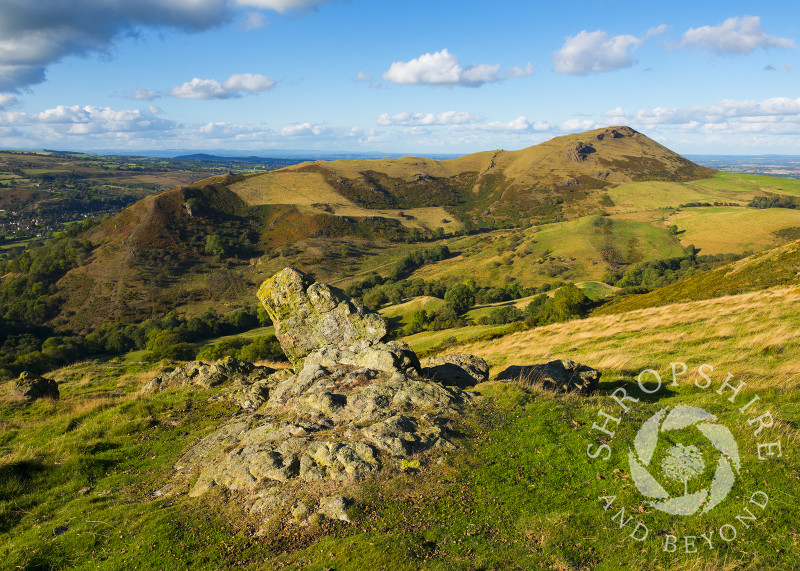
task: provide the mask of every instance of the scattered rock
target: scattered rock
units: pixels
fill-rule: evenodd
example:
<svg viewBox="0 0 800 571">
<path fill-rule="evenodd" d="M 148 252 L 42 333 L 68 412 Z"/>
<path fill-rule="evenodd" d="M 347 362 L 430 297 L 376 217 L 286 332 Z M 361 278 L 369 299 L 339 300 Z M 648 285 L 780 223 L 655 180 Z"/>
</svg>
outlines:
<svg viewBox="0 0 800 571">
<path fill-rule="evenodd" d="M 428 378 L 436 380 L 446 385 L 457 386 L 463 388 L 487 381 L 489 377 L 489 367 L 484 359 L 473 355 L 455 354 L 450 354 L 427 358 L 423 362 L 422 375 Z"/>
<path fill-rule="evenodd" d="M 194 361 L 157 376 L 147 383 L 142 390 L 145 395 L 170 389 L 193 385 L 205 389 L 227 384 L 248 386 L 271 375 L 275 370 L 268 367 L 255 366 L 251 363 L 232 357 L 226 357 L 213 364 L 207 364 L 200 361 Z"/>
<path fill-rule="evenodd" d="M 526 366 L 513 365 L 504 370 L 497 376 L 497 380 L 506 380 L 515 381 L 524 386 L 539 385 L 546 389 L 558 392 L 572 392 L 589 393 L 599 388 L 600 371 L 570 360 L 556 360 L 545 364 Z"/>
<path fill-rule="evenodd" d="M 53 531 L 54 535 L 57 536 L 63 535 L 65 533 L 69 530 L 69 527 L 65 525 L 60 525 L 62 526 L 56 526 Z"/>
<path fill-rule="evenodd" d="M 355 354 L 381 341 L 387 335 L 387 326 L 383 317 L 366 309 L 358 302 L 350 299 L 340 290 L 318 282 L 314 282 L 307 276 L 294 268 L 286 268 L 262 284 L 257 295 L 273 322 L 276 335 L 286 355 L 296 367 L 308 354 L 323 348 L 331 348 Z"/>
<path fill-rule="evenodd" d="M 570 177 L 563 179 L 558 185 L 560 187 L 569 187 L 578 186 L 580 183 L 577 179 Z"/>
<path fill-rule="evenodd" d="M 51 379 L 36 375 L 27 371 L 25 371 L 20 374 L 19 378 L 13 381 L 10 390 L 10 395 L 14 398 L 24 399 L 29 402 L 42 398 L 49 398 L 58 399 L 60 395 L 57 382 Z"/>
</svg>

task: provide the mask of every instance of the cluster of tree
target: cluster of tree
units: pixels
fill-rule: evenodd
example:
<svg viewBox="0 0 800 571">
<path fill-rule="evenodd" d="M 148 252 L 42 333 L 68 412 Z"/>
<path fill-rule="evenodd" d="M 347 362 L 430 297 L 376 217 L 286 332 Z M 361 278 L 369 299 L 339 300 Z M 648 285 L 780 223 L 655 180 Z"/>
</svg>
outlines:
<svg viewBox="0 0 800 571">
<path fill-rule="evenodd" d="M 777 208 L 800 209 L 800 201 L 795 197 L 781 195 L 783 196 L 755 196 L 747 206 L 759 209 Z"/>
<path fill-rule="evenodd" d="M 195 358 L 198 351 L 196 342 L 209 338 L 234 334 L 270 324 L 269 317 L 260 306 L 248 306 L 220 316 L 212 308 L 195 317 L 187 318 L 171 312 L 160 318 L 152 318 L 136 325 L 125 325 L 117 323 L 107 323 L 84 337 L 70 334 L 57 335 L 47 328 L 10 327 L 9 322 L 3 321 L 2 344 L 0 348 L 0 377 L 9 378 L 26 370 L 40 374 L 66 364 L 91 355 L 101 354 L 118 355 L 134 350 L 147 350 L 146 358 L 156 360 L 164 358 L 186 360 Z M 284 358 L 279 346 L 260 339 L 238 345 L 233 342 L 237 351 L 244 351 L 236 356 L 248 360 L 245 356 L 276 360 Z"/>
<path fill-rule="evenodd" d="M 743 255 L 733 254 L 722 254 L 698 256 L 695 247 L 690 245 L 686 249 L 686 254 L 683 256 L 642 263 L 628 269 L 623 272 L 607 271 L 601 279 L 604 282 L 624 289 L 626 293 L 644 292 L 668 285 L 695 274 L 710 269 L 724 263 L 740 259 Z"/>
<path fill-rule="evenodd" d="M 256 362 L 261 360 L 278 361 L 285 361 L 286 359 L 279 342 L 275 336 L 270 334 L 252 339 L 239 338 L 222 340 L 199 351 L 194 358 L 204 361 L 216 361 L 225 357 L 229 356 L 251 362 Z"/>
<path fill-rule="evenodd" d="M 720 202 L 716 201 L 712 203 L 706 202 L 690 202 L 678 205 L 680 208 L 695 207 L 701 207 L 724 206 L 730 206 L 735 207 L 741 205 L 737 203 L 727 202 Z"/>
<path fill-rule="evenodd" d="M 512 305 L 503 306 L 492 310 L 489 314 L 478 319 L 478 324 L 506 324 L 516 322 L 524 322 L 527 327 L 532 327 L 586 317 L 593 303 L 582 290 L 573 284 L 567 284 L 559 287 L 551 298 L 544 293 L 538 294 L 527 306 L 524 311 Z"/>
<path fill-rule="evenodd" d="M 410 322 L 402 329 L 402 335 L 411 335 L 425 331 L 435 331 L 457 327 L 462 327 L 468 324 L 466 320 L 458 315 L 451 306 L 446 306 L 438 310 L 427 310 L 423 309 L 415 312 Z"/>
<path fill-rule="evenodd" d="M 120 354 L 133 350 L 148 350 L 152 358 L 189 359 L 193 358 L 197 352 L 196 342 L 205 339 L 234 334 L 270 324 L 269 317 L 261 306 L 247 306 L 220 316 L 215 310 L 209 309 L 197 316 L 189 318 L 170 312 L 160 318 L 150 318 L 137 325 L 126 325 L 114 323 L 107 323 L 86 336 L 87 345 L 92 353 Z"/>
</svg>

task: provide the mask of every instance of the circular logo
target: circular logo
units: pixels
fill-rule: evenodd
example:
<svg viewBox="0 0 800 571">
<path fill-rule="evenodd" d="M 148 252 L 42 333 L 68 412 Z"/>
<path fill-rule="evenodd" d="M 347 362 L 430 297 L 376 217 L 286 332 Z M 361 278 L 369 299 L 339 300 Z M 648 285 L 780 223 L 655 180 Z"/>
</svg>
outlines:
<svg viewBox="0 0 800 571">
<path fill-rule="evenodd" d="M 680 405 L 670 409 L 664 408 L 645 421 L 634 439 L 634 449 L 630 450 L 628 456 L 632 479 L 641 494 L 653 500 L 647 503 L 658 510 L 673 515 L 690 515 L 708 512 L 725 499 L 732 488 L 740 468 L 740 462 L 737 443 L 727 427 L 715 422 L 717 417 L 700 408 Z M 711 471 L 706 469 L 713 466 L 717 464 L 709 484 L 703 476 Z M 672 496 L 659 481 L 671 484 Z"/>
</svg>

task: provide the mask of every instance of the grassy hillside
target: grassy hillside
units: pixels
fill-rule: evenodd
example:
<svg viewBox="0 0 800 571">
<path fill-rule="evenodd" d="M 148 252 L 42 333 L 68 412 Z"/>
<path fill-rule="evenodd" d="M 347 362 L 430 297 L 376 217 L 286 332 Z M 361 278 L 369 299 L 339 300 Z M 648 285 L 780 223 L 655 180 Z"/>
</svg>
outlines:
<svg viewBox="0 0 800 571">
<path fill-rule="evenodd" d="M 288 526 L 259 536 L 259 520 L 237 511 L 235 497 L 218 494 L 199 500 L 181 496 L 162 498 L 152 494 L 169 481 L 171 466 L 185 448 L 234 411 L 226 405 L 207 401 L 211 393 L 180 389 L 142 398 L 135 391 L 157 372 L 149 367 L 116 362 L 74 365 L 57 372 L 63 399 L 24 406 L 0 396 L 3 428 L 0 443 L 0 555 L 10 568 L 138 569 L 196 568 L 374 569 L 581 568 L 716 569 L 791 568 L 799 563 L 795 543 L 800 535 L 796 513 L 799 462 L 793 446 L 798 440 L 800 353 L 794 337 L 800 323 L 796 308 L 800 295 L 785 288 L 580 320 L 451 347 L 452 352 L 473 352 L 488 359 L 494 374 L 511 364 L 522 365 L 569 357 L 602 369 L 601 393 L 591 397 L 564 396 L 492 381 L 475 387 L 475 402 L 457 428 L 459 448 L 416 470 L 391 472 L 346 490 L 356 503 L 349 513 L 353 522 L 306 527 Z M 702 519 L 669 517 L 645 505 L 631 482 L 626 452 L 639 425 L 661 408 L 678 404 L 699 406 L 715 414 L 731 430 L 741 449 L 742 469 L 728 500 Z M 638 403 L 621 423 L 614 438 L 614 455 L 606 462 L 586 457 L 586 444 L 595 440 L 598 411 L 615 405 L 608 395 L 619 386 L 640 397 L 634 378 L 643 367 L 666 371 L 675 359 L 688 363 L 687 382 Z M 725 398 L 690 384 L 700 363 L 712 363 L 715 384 L 729 371 L 748 385 L 736 398 L 746 403 L 756 392 L 777 421 L 769 436 L 783 439 L 783 457 L 759 463 L 752 430 Z M 741 528 L 734 548 L 722 544 L 690 554 L 664 552 L 664 530 L 679 537 L 698 534 L 736 520 L 755 486 L 769 494 L 770 502 L 749 529 Z M 651 533 L 645 542 L 633 542 L 596 498 L 609 495 L 649 527 Z"/>
<path fill-rule="evenodd" d="M 696 275 L 646 294 L 633 296 L 613 302 L 597 310 L 597 314 L 619 313 L 637 309 L 659 306 L 677 302 L 713 298 L 721 296 L 761 290 L 772 287 L 800 284 L 800 241 L 794 241 L 710 271 Z"/>
</svg>

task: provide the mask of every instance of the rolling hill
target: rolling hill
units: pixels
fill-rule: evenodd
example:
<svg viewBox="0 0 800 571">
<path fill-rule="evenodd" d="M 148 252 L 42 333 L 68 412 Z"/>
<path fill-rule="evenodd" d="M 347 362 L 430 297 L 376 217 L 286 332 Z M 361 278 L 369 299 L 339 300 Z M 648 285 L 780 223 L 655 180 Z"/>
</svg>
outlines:
<svg viewBox="0 0 800 571">
<path fill-rule="evenodd" d="M 266 173 L 219 176 L 149 196 L 99 225 L 85 236 L 95 246 L 87 262 L 67 273 L 56 285 L 62 308 L 51 324 L 58 329 L 87 332 L 107 320 L 130 323 L 175 309 L 193 315 L 210 306 L 224 312 L 247 301 L 252 287 L 289 264 L 343 287 L 365 272 L 385 273 L 417 244 L 449 244 L 453 257 L 417 269 L 412 276 L 454 282 L 468 275 L 495 285 L 514 280 L 527 287 L 558 279 L 568 281 L 599 280 L 608 270 L 619 271 L 631 264 L 679 255 L 691 243 L 705 253 L 741 253 L 779 242 L 774 233 L 800 226 L 800 210 L 754 210 L 742 206 L 755 195 L 800 195 L 800 186 L 785 179 L 727 175 L 696 165 L 629 127 L 614 127 L 559 137 L 521 151 L 486 151 L 444 161 L 419 158 L 306 162 Z M 750 228 L 750 233 L 726 233 L 718 227 L 717 219 L 730 219 L 729 227 Z M 702 202 L 726 204 L 707 209 L 686 206 Z M 668 230 L 673 223 L 681 229 L 676 235 Z"/>
</svg>

